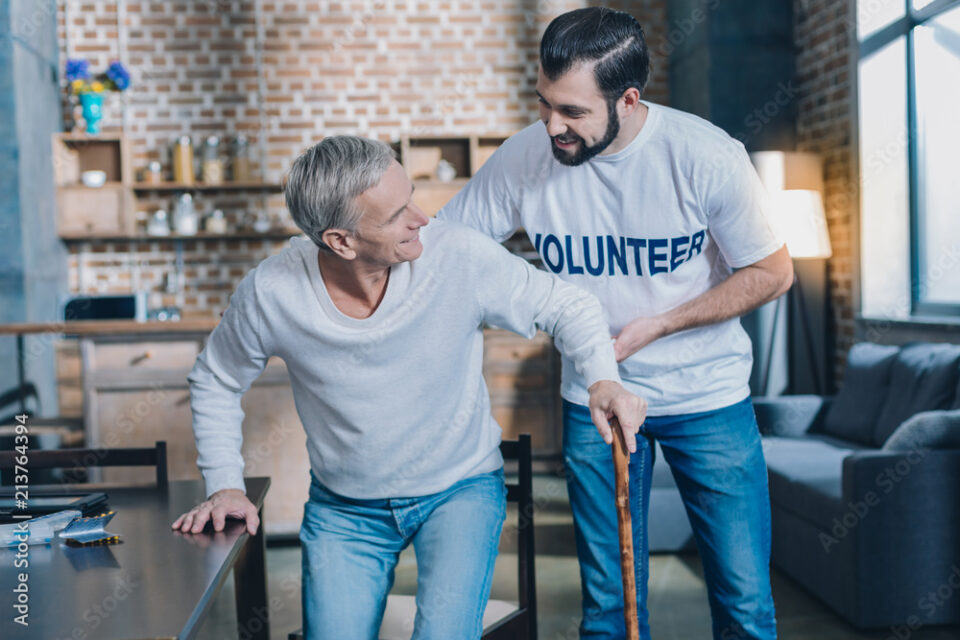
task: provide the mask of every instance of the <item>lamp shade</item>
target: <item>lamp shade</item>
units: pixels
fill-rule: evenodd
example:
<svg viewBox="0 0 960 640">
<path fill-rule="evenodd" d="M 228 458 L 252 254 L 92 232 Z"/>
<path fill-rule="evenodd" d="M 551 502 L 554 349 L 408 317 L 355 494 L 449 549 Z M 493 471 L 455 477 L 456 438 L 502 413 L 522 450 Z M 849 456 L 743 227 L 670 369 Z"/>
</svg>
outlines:
<svg viewBox="0 0 960 640">
<path fill-rule="evenodd" d="M 779 237 L 784 239 L 791 257 L 799 259 L 808 258 L 830 258 L 832 251 L 822 198 L 818 191 L 806 190 L 783 190 L 770 193 L 772 213 L 772 224 Z"/>
<path fill-rule="evenodd" d="M 775 191 L 800 189 L 805 190 L 823 191 L 822 169 L 820 158 L 817 154 L 806 152 L 763 151 L 750 153 L 750 157 L 765 188 L 771 192 Z"/>
<path fill-rule="evenodd" d="M 784 240 L 792 258 L 829 258 L 832 253 L 822 196 L 822 168 L 819 156 L 813 153 L 799 152 L 765 151 L 749 154 L 763 184 L 770 196 L 770 222 L 778 236 Z"/>
</svg>

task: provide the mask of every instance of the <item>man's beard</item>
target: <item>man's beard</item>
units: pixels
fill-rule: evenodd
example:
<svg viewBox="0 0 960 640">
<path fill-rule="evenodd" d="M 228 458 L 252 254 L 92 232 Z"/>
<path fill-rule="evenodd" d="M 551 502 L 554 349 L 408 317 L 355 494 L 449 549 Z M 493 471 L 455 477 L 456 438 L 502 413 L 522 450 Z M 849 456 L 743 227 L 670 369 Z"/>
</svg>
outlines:
<svg viewBox="0 0 960 640">
<path fill-rule="evenodd" d="M 568 133 L 561 136 L 551 136 L 551 148 L 556 159 L 562 164 L 569 166 L 576 166 L 581 165 L 605 150 L 610 145 L 620 132 L 620 125 L 616 110 L 616 101 L 608 101 L 608 121 L 606 130 L 602 139 L 592 146 L 588 146 L 583 139 L 578 136 Z M 555 142 L 558 138 L 566 143 L 571 142 L 578 142 L 579 146 L 577 151 L 572 155 L 557 147 Z"/>
</svg>

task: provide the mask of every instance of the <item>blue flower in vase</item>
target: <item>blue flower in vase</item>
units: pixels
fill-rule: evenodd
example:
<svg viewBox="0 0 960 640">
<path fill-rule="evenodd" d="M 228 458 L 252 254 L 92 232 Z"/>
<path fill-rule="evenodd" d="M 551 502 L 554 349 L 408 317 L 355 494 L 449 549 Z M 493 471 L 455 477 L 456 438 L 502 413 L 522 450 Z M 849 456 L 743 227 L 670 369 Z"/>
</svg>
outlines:
<svg viewBox="0 0 960 640">
<path fill-rule="evenodd" d="M 124 66 L 120 61 L 112 61 L 106 72 L 107 77 L 113 84 L 117 91 L 124 91 L 130 86 L 130 75 Z"/>
<path fill-rule="evenodd" d="M 68 59 L 66 63 L 65 75 L 68 82 L 72 82 L 76 80 L 87 80 L 90 78 L 89 63 L 86 59 Z"/>
</svg>

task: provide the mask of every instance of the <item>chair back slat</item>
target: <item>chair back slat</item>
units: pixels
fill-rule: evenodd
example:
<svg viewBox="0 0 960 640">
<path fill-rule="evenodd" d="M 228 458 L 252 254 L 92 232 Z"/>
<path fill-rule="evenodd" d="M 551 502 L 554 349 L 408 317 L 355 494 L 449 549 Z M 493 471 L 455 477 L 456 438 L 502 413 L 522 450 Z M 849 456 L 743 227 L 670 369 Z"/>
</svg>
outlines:
<svg viewBox="0 0 960 640">
<path fill-rule="evenodd" d="M 517 460 L 518 476 L 516 483 L 507 483 L 507 501 L 517 502 L 518 560 L 518 598 L 520 607 L 527 611 L 528 628 L 527 633 L 529 638 L 537 638 L 536 607 L 534 524 L 534 506 L 533 502 L 531 436 L 527 434 L 520 434 L 516 441 L 502 441 L 500 447 L 501 452 L 505 460 Z"/>
<path fill-rule="evenodd" d="M 153 448 L 74 448 L 50 450 L 34 450 L 27 453 L 28 463 L 26 467 L 34 469 L 107 467 L 126 466 L 155 466 L 158 486 L 165 487 L 168 481 L 167 470 L 166 447 L 165 441 L 158 441 Z M 0 456 L 0 469 L 14 469 L 20 454 L 15 451 L 1 451 Z"/>
</svg>

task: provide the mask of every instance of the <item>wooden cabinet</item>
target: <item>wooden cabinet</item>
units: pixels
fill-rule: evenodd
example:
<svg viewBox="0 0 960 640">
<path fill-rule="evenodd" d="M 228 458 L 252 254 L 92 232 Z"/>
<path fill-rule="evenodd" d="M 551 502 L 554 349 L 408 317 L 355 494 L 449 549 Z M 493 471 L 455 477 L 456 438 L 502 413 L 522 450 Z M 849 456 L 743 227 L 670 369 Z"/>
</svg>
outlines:
<svg viewBox="0 0 960 640">
<path fill-rule="evenodd" d="M 78 237 L 131 234 L 135 228 L 132 213 L 133 193 L 130 187 L 132 177 L 128 162 L 129 154 L 126 141 L 122 136 L 92 136 L 58 133 L 53 135 L 54 180 L 57 187 L 57 233 L 62 237 Z M 81 174 L 85 171 L 104 171 L 106 181 L 102 187 L 89 187 L 81 184 Z"/>
</svg>

